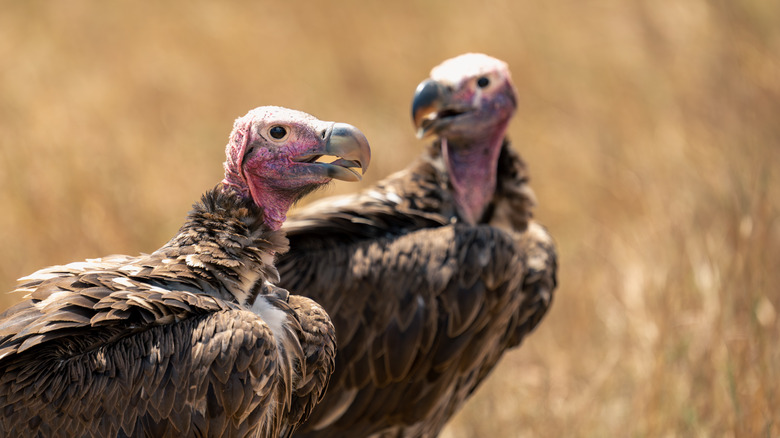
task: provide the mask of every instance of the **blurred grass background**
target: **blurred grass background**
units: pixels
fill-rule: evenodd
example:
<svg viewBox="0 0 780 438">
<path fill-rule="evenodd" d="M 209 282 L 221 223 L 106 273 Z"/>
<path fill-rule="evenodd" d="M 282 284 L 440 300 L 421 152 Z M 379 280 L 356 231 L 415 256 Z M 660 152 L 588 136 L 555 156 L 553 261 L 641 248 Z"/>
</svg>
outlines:
<svg viewBox="0 0 780 438">
<path fill-rule="evenodd" d="M 45 266 L 116 253 L 152 252 L 174 234 L 193 201 L 221 179 L 224 147 L 233 120 L 255 106 L 273 104 L 307 111 L 322 119 L 344 121 L 361 128 L 371 141 L 375 159 L 363 184 L 370 184 L 407 164 L 423 147 L 414 137 L 408 112 L 414 88 L 440 60 L 468 51 L 484 52 L 509 62 L 521 98 L 510 131 L 513 144 L 529 162 L 539 202 L 537 217 L 556 236 L 561 257 L 560 286 L 550 315 L 520 349 L 512 351 L 445 432 L 446 437 L 543 436 L 780 436 L 780 348 L 777 313 L 780 308 L 780 2 L 761 0 L 619 0 L 477 1 L 206 2 L 1 1 L 0 29 L 0 288 L 11 291 L 17 278 Z M 360 186 L 338 183 L 319 196 L 356 190 Z M 1 294 L 0 310 L 21 297 Z"/>
</svg>

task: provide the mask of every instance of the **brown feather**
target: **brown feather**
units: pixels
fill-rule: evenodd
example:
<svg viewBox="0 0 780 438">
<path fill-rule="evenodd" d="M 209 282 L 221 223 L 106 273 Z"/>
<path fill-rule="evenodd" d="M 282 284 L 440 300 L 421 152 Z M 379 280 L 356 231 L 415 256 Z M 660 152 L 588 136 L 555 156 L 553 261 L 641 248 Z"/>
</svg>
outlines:
<svg viewBox="0 0 780 438">
<path fill-rule="evenodd" d="M 117 256 L 43 269 L 23 279 L 18 290 L 28 292 L 28 299 L 0 316 L 0 436 L 181 436 L 205 434 L 219 436 L 275 436 L 293 430 L 321 397 L 333 367 L 336 334 L 322 308 L 311 322 L 306 321 L 313 303 L 302 296 L 288 303 L 292 295 L 265 282 L 278 276 L 268 254 L 285 251 L 288 243 L 281 232 L 268 230 L 262 222 L 262 213 L 251 203 L 216 188 L 197 203 L 179 233 L 157 252 L 137 257 Z M 265 321 L 248 309 L 254 300 L 268 300 L 293 325 L 289 335 L 279 340 Z M 245 270 L 262 274 L 247 286 L 243 277 Z M 308 364 L 304 370 L 293 364 Z"/>
<path fill-rule="evenodd" d="M 292 249 L 277 260 L 282 286 L 307 293 L 330 312 L 340 339 L 334 375 L 324 400 L 316 408 L 298 436 L 339 437 L 428 437 L 438 435 L 446 422 L 484 380 L 507 349 L 516 346 L 538 324 L 550 304 L 555 286 L 556 264 L 555 248 L 548 233 L 531 219 L 534 200 L 525 164 L 504 139 L 509 122 L 516 109 L 517 95 L 506 63 L 483 54 L 467 54 L 442 62 L 416 90 L 411 112 L 419 135 L 439 137 L 420 158 L 401 171 L 356 195 L 321 200 L 306 208 L 285 224 Z"/>
<path fill-rule="evenodd" d="M 549 306 L 555 284 L 555 251 L 550 235 L 530 218 L 534 200 L 523 161 L 504 143 L 499 162 L 497 190 L 480 226 L 460 223 L 436 143 L 415 163 L 359 194 L 313 203 L 288 220 L 285 226 L 292 248 L 277 261 L 283 287 L 304 292 L 325 307 L 337 328 L 339 346 L 334 375 L 324 399 L 296 436 L 348 437 L 369 436 L 435 436 L 493 368 L 505 350 L 515 346 L 537 325 Z"/>
</svg>

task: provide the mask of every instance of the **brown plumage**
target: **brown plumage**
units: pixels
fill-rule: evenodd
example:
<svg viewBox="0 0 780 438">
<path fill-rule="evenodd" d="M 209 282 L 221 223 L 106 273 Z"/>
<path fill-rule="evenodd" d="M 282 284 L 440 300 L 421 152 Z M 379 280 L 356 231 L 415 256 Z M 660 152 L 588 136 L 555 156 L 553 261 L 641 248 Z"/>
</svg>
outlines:
<svg viewBox="0 0 780 438">
<path fill-rule="evenodd" d="M 515 109 L 515 92 L 505 63 L 483 55 L 466 55 L 450 60 L 433 70 L 433 77 L 419 86 L 413 106 L 413 118 L 422 135 L 435 134 L 439 137 L 412 165 L 358 194 L 321 200 L 301 210 L 285 224 L 292 250 L 277 259 L 282 287 L 303 291 L 329 311 L 336 328 L 339 346 L 334 375 L 325 397 L 295 436 L 342 437 L 386 436 L 435 437 L 496 364 L 506 350 L 516 346 L 537 326 L 550 305 L 556 282 L 556 255 L 551 237 L 532 217 L 533 197 L 526 166 L 504 138 L 506 127 Z"/>
<path fill-rule="evenodd" d="M 276 107 L 261 107 L 237 120 L 227 148 L 226 177 L 222 184 L 207 192 L 188 215 L 185 223 L 170 241 L 152 254 L 135 257 L 115 256 L 47 268 L 22 279 L 17 291 L 27 293 L 26 300 L 0 315 L 0 436 L 81 437 L 135 436 L 158 437 L 201 436 L 223 437 L 288 436 L 321 398 L 332 371 L 335 352 L 335 334 L 327 313 L 311 300 L 272 285 L 279 278 L 273 263 L 274 255 L 287 250 L 287 240 L 278 226 L 290 204 L 308 191 L 336 177 L 353 181 L 360 177 L 346 167 L 365 167 L 368 162 L 368 145 L 361 133 L 349 125 L 322 122 L 303 113 Z M 325 154 L 343 157 L 337 164 L 314 163 L 311 157 Z"/>
</svg>

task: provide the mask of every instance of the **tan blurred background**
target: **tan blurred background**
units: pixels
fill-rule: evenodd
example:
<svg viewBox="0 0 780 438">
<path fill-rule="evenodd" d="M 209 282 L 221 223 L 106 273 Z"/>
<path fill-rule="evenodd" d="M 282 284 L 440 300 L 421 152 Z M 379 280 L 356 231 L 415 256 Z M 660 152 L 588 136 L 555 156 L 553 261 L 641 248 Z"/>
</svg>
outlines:
<svg viewBox="0 0 780 438">
<path fill-rule="evenodd" d="M 514 145 L 529 162 L 539 202 L 537 217 L 556 236 L 560 253 L 560 285 L 549 316 L 519 350 L 512 351 L 445 432 L 446 437 L 607 436 L 780 436 L 780 344 L 778 336 L 780 297 L 780 2 L 761 0 L 723 1 L 521 0 L 479 1 L 204 2 L 71 1 L 0 1 L 0 288 L 11 291 L 15 279 L 45 266 L 116 253 L 152 252 L 176 232 L 192 202 L 221 179 L 224 147 L 233 119 L 260 105 L 275 104 L 307 111 L 322 119 L 348 122 L 362 129 L 371 141 L 374 157 L 365 185 L 405 166 L 423 147 L 414 137 L 409 115 L 413 89 L 440 60 L 468 51 L 482 51 L 508 61 L 520 94 L 519 109 L 510 129 Z M 360 187 L 338 182 L 324 195 L 356 190 Z M 1 294 L 0 310 L 21 299 L 17 296 Z"/>
</svg>

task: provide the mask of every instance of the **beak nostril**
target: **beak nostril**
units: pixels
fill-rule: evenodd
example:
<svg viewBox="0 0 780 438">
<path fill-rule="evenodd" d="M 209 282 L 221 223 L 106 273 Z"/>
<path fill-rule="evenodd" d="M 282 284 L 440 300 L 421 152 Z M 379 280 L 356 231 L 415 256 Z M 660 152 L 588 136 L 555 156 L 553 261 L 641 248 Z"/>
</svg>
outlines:
<svg viewBox="0 0 780 438">
<path fill-rule="evenodd" d="M 327 134 L 327 129 L 323 129 L 321 132 L 321 138 L 324 140 L 326 138 Z"/>
</svg>

